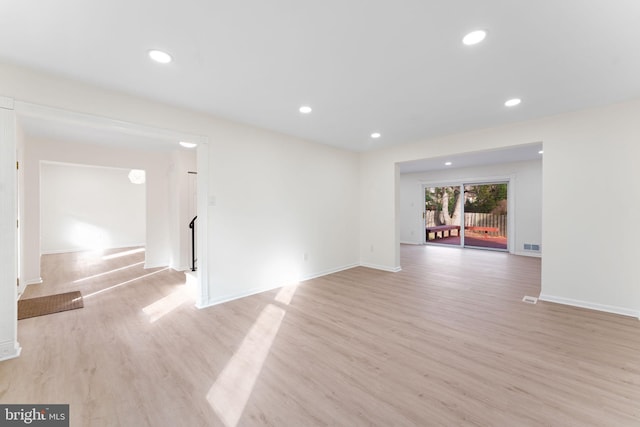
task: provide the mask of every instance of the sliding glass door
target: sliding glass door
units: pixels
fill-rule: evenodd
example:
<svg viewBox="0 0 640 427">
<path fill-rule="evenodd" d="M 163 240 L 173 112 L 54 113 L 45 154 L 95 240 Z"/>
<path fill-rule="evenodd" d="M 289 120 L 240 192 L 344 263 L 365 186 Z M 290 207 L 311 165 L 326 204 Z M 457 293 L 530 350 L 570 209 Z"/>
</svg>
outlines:
<svg viewBox="0 0 640 427">
<path fill-rule="evenodd" d="M 460 192 L 461 188 L 458 186 L 441 186 L 437 187 L 425 187 L 425 237 L 426 243 L 460 246 L 461 242 L 461 205 Z"/>
<path fill-rule="evenodd" d="M 507 227 L 508 185 L 505 181 L 501 183 L 469 184 L 464 184 L 464 247 L 486 248 L 502 250 L 507 250 Z"/>
<path fill-rule="evenodd" d="M 508 182 L 492 182 L 443 186 L 424 186 L 425 208 L 424 214 L 425 224 L 425 241 L 428 244 L 462 246 L 467 247 L 500 250 L 507 250 L 508 198 Z"/>
</svg>

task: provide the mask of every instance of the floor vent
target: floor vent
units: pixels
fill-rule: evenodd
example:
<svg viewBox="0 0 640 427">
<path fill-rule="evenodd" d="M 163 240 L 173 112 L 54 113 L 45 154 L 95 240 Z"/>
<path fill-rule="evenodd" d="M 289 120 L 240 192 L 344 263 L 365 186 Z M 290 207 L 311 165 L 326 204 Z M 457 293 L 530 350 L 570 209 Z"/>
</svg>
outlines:
<svg viewBox="0 0 640 427">
<path fill-rule="evenodd" d="M 538 298 L 530 296 L 524 296 L 522 300 L 523 302 L 531 304 L 536 304 L 538 300 Z"/>
</svg>

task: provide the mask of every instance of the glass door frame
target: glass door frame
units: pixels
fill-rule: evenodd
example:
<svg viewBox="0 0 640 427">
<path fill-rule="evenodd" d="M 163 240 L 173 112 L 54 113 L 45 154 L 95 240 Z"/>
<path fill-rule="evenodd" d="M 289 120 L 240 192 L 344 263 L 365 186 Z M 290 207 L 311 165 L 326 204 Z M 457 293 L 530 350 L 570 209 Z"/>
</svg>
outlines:
<svg viewBox="0 0 640 427">
<path fill-rule="evenodd" d="M 461 246 L 473 249 L 480 249 L 504 252 L 510 252 L 511 247 L 510 242 L 512 231 L 511 223 L 510 219 L 512 214 L 511 191 L 511 185 L 509 180 L 494 180 L 486 182 L 470 182 L 466 181 L 461 185 L 462 189 L 460 190 L 464 192 L 464 187 L 469 186 L 477 186 L 488 185 L 503 184 L 507 184 L 507 217 L 506 232 L 507 236 L 506 248 L 495 248 L 483 246 L 468 245 L 464 244 L 464 238 Z M 463 220 L 463 223 L 465 214 L 464 207 L 464 197 L 463 199 L 463 204 L 461 208 Z M 464 227 L 463 237 L 466 232 L 466 224 Z"/>
<path fill-rule="evenodd" d="M 516 179 L 515 175 L 503 175 L 499 176 L 481 177 L 439 181 L 422 181 L 420 187 L 422 204 L 424 204 L 425 194 L 427 188 L 440 187 L 460 187 L 461 196 L 458 202 L 462 204 L 460 208 L 461 216 L 461 232 L 459 245 L 446 245 L 451 247 L 455 247 L 491 250 L 504 252 L 513 253 L 514 249 L 515 211 L 515 193 Z M 465 246 L 464 217 L 464 185 L 478 185 L 497 184 L 506 183 L 507 185 L 507 250 L 472 246 Z M 439 244 L 427 241 L 426 230 L 426 210 L 424 205 L 422 208 L 422 241 L 424 245 L 437 245 Z"/>
<path fill-rule="evenodd" d="M 458 231 L 460 238 L 460 244 L 457 245 L 453 244 L 447 244 L 428 241 L 427 230 L 426 232 L 427 222 L 427 211 L 425 206 L 423 206 L 422 223 L 422 243 L 426 245 L 436 245 L 440 246 L 444 245 L 452 247 L 464 247 L 464 198 L 463 187 L 457 182 L 453 183 L 447 182 L 440 182 L 432 184 L 423 183 L 421 186 L 421 198 L 423 205 L 426 203 L 425 198 L 427 188 L 458 187 L 461 192 L 462 197 L 459 197 L 458 203 L 463 203 L 460 207 L 460 228 Z M 442 233 L 444 237 L 444 231 Z"/>
</svg>

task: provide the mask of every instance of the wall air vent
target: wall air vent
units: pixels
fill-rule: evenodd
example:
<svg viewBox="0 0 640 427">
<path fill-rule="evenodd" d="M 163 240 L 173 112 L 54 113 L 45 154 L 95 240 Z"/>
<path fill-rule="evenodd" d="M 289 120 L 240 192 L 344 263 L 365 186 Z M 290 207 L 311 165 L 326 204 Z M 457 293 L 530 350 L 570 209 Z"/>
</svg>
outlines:
<svg viewBox="0 0 640 427">
<path fill-rule="evenodd" d="M 522 300 L 523 302 L 531 304 L 536 304 L 538 300 L 538 298 L 530 296 L 524 296 Z"/>
<path fill-rule="evenodd" d="M 538 251 L 539 253 L 541 246 L 538 244 L 536 244 L 524 243 L 523 248 L 528 251 Z"/>
</svg>

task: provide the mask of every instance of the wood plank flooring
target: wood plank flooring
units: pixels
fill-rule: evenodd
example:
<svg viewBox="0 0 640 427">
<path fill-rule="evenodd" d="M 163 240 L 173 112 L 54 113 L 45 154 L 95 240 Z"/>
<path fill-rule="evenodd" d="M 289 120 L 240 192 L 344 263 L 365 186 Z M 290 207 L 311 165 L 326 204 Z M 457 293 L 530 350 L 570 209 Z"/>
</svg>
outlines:
<svg viewBox="0 0 640 427">
<path fill-rule="evenodd" d="M 527 304 L 520 301 L 524 295 L 538 296 L 540 283 L 540 260 L 496 252 L 433 246 L 402 246 L 402 272 L 390 273 L 358 268 L 197 311 L 182 274 L 168 269 L 143 270 L 143 251 L 105 260 L 94 254 L 66 254 L 43 256 L 43 284 L 28 287 L 25 298 L 79 289 L 86 299 L 83 309 L 19 321 L 19 339 L 23 349 L 21 358 L 0 363 L 0 403 L 70 403 L 72 426 L 590 426 L 640 426 L 640 323 L 636 319 L 547 303 Z"/>
</svg>

